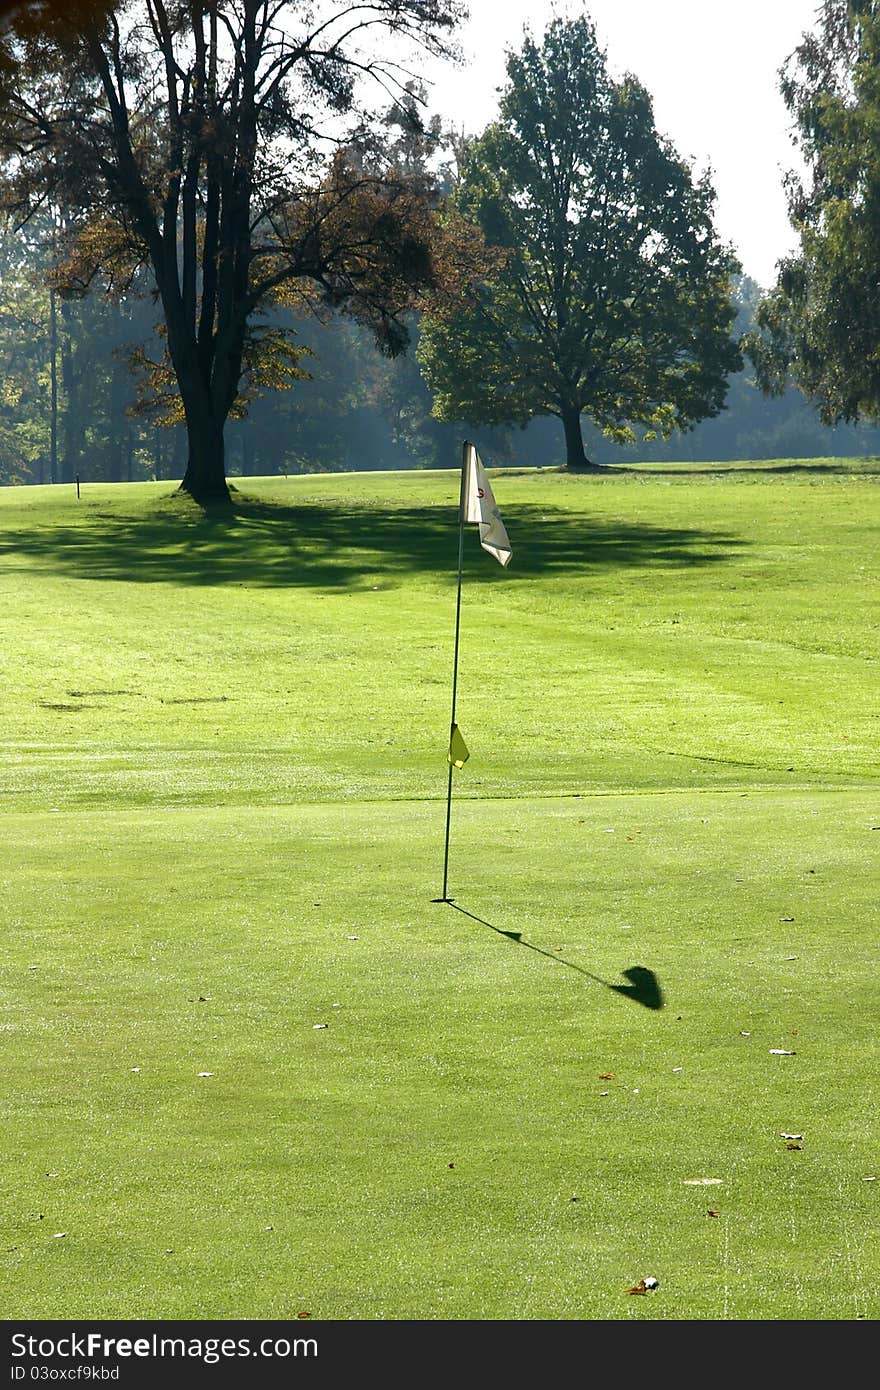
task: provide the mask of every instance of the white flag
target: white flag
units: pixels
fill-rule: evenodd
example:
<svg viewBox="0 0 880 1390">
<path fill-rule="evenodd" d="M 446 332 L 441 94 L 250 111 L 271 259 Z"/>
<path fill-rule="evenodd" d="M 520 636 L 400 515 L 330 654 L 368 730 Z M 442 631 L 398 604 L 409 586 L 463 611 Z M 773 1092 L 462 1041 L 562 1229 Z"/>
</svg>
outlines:
<svg viewBox="0 0 880 1390">
<path fill-rule="evenodd" d="M 489 480 L 474 445 L 467 442 L 465 449 L 464 521 L 478 523 L 481 546 L 505 567 L 511 559 L 512 550 L 508 536 L 497 507 Z"/>
</svg>

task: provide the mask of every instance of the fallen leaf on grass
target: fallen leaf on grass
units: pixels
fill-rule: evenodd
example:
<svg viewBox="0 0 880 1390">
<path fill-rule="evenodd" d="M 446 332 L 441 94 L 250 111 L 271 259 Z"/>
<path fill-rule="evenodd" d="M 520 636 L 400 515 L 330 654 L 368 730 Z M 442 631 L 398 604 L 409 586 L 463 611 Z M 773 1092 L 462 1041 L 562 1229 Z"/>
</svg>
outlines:
<svg viewBox="0 0 880 1390">
<path fill-rule="evenodd" d="M 717 1209 L 708 1209 L 707 1214 L 710 1217 L 717 1218 L 720 1214 Z"/>
<path fill-rule="evenodd" d="M 772 1048 L 768 1050 L 770 1055 L 774 1055 L 791 1056 L 796 1055 L 796 1051 L 777 1048 Z"/>
<path fill-rule="evenodd" d="M 319 1023 L 312 1026 L 313 1030 L 327 1029 L 330 1026 L 326 1023 Z"/>
<path fill-rule="evenodd" d="M 802 1150 L 802 1144 L 789 1141 L 786 1144 L 786 1150 Z"/>
<path fill-rule="evenodd" d="M 603 1079 L 608 1080 L 616 1078 L 614 1073 L 604 1073 L 599 1075 L 599 1079 Z"/>
<path fill-rule="evenodd" d="M 803 1134 L 797 1133 L 781 1132 L 780 1137 L 786 1140 L 799 1141 L 803 1139 Z"/>
<path fill-rule="evenodd" d="M 53 1238 L 58 1239 L 66 1237 L 67 1233 L 65 1232 L 59 1232 L 54 1234 Z"/>
<path fill-rule="evenodd" d="M 296 1315 L 298 1319 L 304 1319 L 309 1318 L 313 1315 L 308 1311 L 299 1311 Z"/>
<path fill-rule="evenodd" d="M 632 1294 L 645 1294 L 658 1286 L 658 1280 L 652 1276 L 647 1276 L 639 1281 L 637 1284 L 627 1289 L 627 1293 Z"/>
<path fill-rule="evenodd" d="M 201 1072 L 197 1075 L 201 1078 L 208 1078 L 213 1076 L 213 1073 L 209 1072 Z"/>
<path fill-rule="evenodd" d="M 703 1177 L 698 1178 L 682 1180 L 685 1185 L 719 1185 L 723 1184 L 723 1179 L 715 1177 Z"/>
</svg>

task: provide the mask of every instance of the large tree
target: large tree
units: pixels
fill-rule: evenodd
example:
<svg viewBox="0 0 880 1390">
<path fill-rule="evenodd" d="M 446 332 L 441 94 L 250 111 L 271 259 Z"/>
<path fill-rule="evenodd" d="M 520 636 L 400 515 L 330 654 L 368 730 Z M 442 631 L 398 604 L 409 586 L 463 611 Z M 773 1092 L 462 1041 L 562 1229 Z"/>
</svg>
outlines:
<svg viewBox="0 0 880 1390">
<path fill-rule="evenodd" d="M 739 266 L 712 229 L 713 192 L 707 175 L 695 180 L 689 167 L 655 128 L 650 97 L 634 77 L 611 78 L 589 19 L 552 20 L 540 45 L 528 36 L 520 52 L 509 54 L 498 120 L 466 150 L 455 202 L 481 226 L 487 241 L 506 250 L 505 267 L 487 281 L 466 310 L 435 315 L 423 327 L 419 354 L 440 418 L 485 423 L 526 423 L 535 416 L 556 415 L 563 424 L 569 468 L 587 468 L 580 419 L 585 414 L 613 439 L 632 440 L 634 424 L 665 437 L 723 409 L 728 375 L 742 364 L 732 338 L 731 277 Z"/>
<path fill-rule="evenodd" d="M 880 5 L 874 0 L 823 0 L 815 31 L 807 34 L 780 73 L 782 95 L 795 121 L 795 137 L 806 164 L 806 176 L 788 178 L 789 214 L 800 241 L 800 253 L 779 263 L 777 283 L 756 311 L 758 329 L 746 343 L 759 383 L 768 394 L 780 394 L 791 378 L 816 405 L 823 423 L 880 419 L 880 77 Z"/>
<path fill-rule="evenodd" d="M 186 423 L 190 451 L 183 487 L 202 502 L 227 499 L 223 425 L 237 402 L 243 376 L 258 369 L 262 347 L 254 316 L 277 301 L 324 301 L 345 309 L 371 328 L 381 348 L 392 355 L 406 345 L 405 315 L 453 269 L 460 241 L 438 246 L 438 226 L 427 182 L 390 166 L 371 133 L 363 90 L 368 78 L 382 96 L 406 93 L 405 53 L 419 45 L 443 53 L 459 13 L 458 0 L 316 0 L 72 0 L 63 6 L 35 0 L 13 14 L 0 48 L 0 139 L 5 150 L 6 203 L 23 219 L 50 199 L 65 208 L 74 232 L 55 284 L 73 293 L 98 280 L 123 288 L 141 264 L 150 268 L 162 310 L 167 349 Z"/>
</svg>

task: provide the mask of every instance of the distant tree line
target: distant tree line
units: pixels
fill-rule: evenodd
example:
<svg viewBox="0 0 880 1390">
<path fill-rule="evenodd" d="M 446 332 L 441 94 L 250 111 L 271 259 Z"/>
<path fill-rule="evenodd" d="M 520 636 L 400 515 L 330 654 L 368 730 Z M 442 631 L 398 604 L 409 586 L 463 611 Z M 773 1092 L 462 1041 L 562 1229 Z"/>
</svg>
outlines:
<svg viewBox="0 0 880 1390">
<path fill-rule="evenodd" d="M 791 213 L 804 247 L 766 295 L 714 238 L 711 190 L 654 130 L 650 97 L 633 78 L 611 81 L 589 20 L 551 21 L 540 45 L 530 38 L 510 60 L 498 118 L 479 139 L 457 139 L 424 117 L 419 84 L 405 83 L 383 115 L 365 115 L 344 41 L 327 46 L 320 26 L 299 32 L 298 46 L 273 25 L 263 0 L 232 6 L 145 0 L 143 27 L 124 26 L 143 6 L 93 0 L 57 7 L 32 2 L 0 52 L 0 138 L 6 148 L 0 240 L 0 484 L 178 479 L 200 500 L 225 495 L 225 476 L 458 466 L 462 437 L 474 437 L 491 464 L 531 466 L 840 456 L 880 452 L 874 342 L 875 193 L 860 163 L 869 147 L 880 21 L 868 0 L 828 0 L 821 34 L 804 39 L 782 86 L 817 172 L 812 188 L 790 187 Z M 372 24 L 441 50 L 456 4 L 379 0 L 365 7 Z M 295 114 L 303 90 L 325 109 L 362 121 L 319 158 L 319 134 Z M 160 94 L 146 116 L 133 116 L 148 88 Z M 278 158 L 279 139 L 298 152 L 295 164 Z M 308 20 L 306 8 L 288 0 L 281 9 Z"/>
<path fill-rule="evenodd" d="M 0 242 L 0 484 L 72 482 L 76 476 L 95 481 L 181 480 L 186 466 L 186 437 L 182 423 L 162 422 L 138 394 L 135 348 L 152 353 L 159 335 L 150 296 L 129 296 L 117 303 L 97 296 L 66 300 L 46 288 L 45 250 L 8 230 Z M 432 414 L 433 399 L 413 350 L 392 360 L 377 354 L 367 331 L 341 315 L 296 326 L 315 354 L 301 360 L 309 377 L 249 402 L 247 414 L 227 425 L 227 468 L 235 476 L 459 466 L 462 437 L 477 438 L 488 462 L 500 466 L 562 466 L 565 462 L 564 439 L 554 420 L 535 420 L 525 428 L 439 421 Z M 719 415 L 669 439 L 617 445 L 586 423 L 585 446 L 596 463 L 831 457 L 880 453 L 880 429 L 860 422 L 822 425 L 816 407 L 793 385 L 774 398 L 762 395 L 751 367 L 730 377 L 726 407 Z M 762 293 L 755 282 L 743 276 L 735 282 L 736 334 L 751 331 Z M 414 344 L 419 345 L 419 323 L 409 323 Z"/>
</svg>

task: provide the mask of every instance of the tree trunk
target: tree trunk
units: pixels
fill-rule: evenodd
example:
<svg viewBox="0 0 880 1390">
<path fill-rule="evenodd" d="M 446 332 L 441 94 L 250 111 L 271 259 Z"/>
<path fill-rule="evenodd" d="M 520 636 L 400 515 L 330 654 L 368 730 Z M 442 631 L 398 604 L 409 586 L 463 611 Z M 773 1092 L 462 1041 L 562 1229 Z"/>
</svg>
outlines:
<svg viewBox="0 0 880 1390">
<path fill-rule="evenodd" d="M 61 377 L 65 403 L 64 413 L 62 419 L 62 452 L 60 478 L 62 483 L 71 483 L 78 472 L 78 460 L 76 456 L 76 414 L 78 403 L 74 377 L 73 346 L 67 323 L 67 305 L 62 302 L 61 309 L 62 322 L 65 329 L 61 339 Z"/>
<path fill-rule="evenodd" d="M 50 363 L 50 482 L 55 485 L 58 481 L 58 345 L 56 291 L 50 289 L 49 297 Z"/>
<path fill-rule="evenodd" d="M 252 454 L 248 432 L 248 422 L 246 419 L 242 424 L 241 435 L 242 470 L 243 476 L 250 476 L 254 475 L 256 471 Z"/>
<path fill-rule="evenodd" d="M 567 406 L 560 412 L 564 430 L 566 447 L 566 466 L 569 471 L 590 471 L 594 466 L 587 457 L 584 450 L 581 426 L 580 409 L 575 406 Z"/>
<path fill-rule="evenodd" d="M 159 482 L 162 477 L 162 470 L 164 455 L 164 451 L 165 437 L 163 429 L 158 426 L 154 428 L 153 441 L 153 463 L 154 479 Z"/>
<path fill-rule="evenodd" d="M 172 430 L 172 455 L 169 470 L 169 477 L 181 480 L 185 471 L 186 440 L 184 426 L 175 423 Z"/>
<path fill-rule="evenodd" d="M 110 444 L 109 479 L 113 482 L 122 482 L 124 475 L 124 454 L 126 434 L 125 421 L 126 423 L 125 406 L 129 378 L 123 361 L 120 356 L 116 355 L 113 362 L 110 392 L 110 421 L 109 440 Z"/>
<path fill-rule="evenodd" d="M 231 501 L 225 470 L 224 421 L 219 421 L 208 409 L 186 407 L 188 454 L 186 470 L 179 490 L 188 494 L 202 506 L 229 505 Z"/>
</svg>

